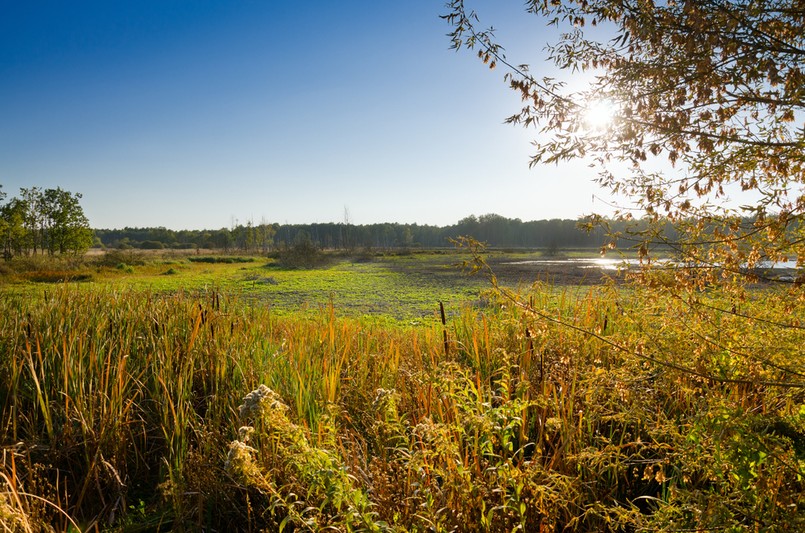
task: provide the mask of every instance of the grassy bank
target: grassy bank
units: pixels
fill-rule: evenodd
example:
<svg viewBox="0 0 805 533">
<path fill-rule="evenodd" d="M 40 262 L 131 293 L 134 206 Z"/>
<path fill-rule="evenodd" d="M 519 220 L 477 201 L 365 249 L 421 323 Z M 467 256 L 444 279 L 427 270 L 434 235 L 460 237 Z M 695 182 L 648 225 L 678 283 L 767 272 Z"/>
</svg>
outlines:
<svg viewBox="0 0 805 533">
<path fill-rule="evenodd" d="M 329 295 L 300 313 L 276 310 L 271 289 L 290 285 L 292 272 L 250 262 L 108 266 L 87 282 L 7 284 L 0 302 L 0 440 L 4 449 L 0 477 L 0 521 L 12 530 L 39 530 L 45 523 L 59 530 L 256 530 L 523 531 L 796 530 L 805 525 L 805 410 L 802 387 L 803 355 L 802 310 L 788 308 L 784 293 L 758 292 L 728 315 L 654 292 L 603 285 L 572 289 L 540 284 L 511 298 L 489 299 L 483 307 L 470 305 L 478 294 L 451 305 L 446 321 L 377 320 Z M 395 287 L 421 270 L 399 258 L 398 277 L 382 281 Z M 342 297 L 356 306 L 369 305 L 377 296 L 364 290 Z M 367 265 L 347 263 L 330 269 L 334 287 L 343 271 Z M 311 295 L 320 294 L 323 277 L 307 283 Z M 764 327 L 740 319 L 741 313 L 761 316 Z M 422 289 L 420 299 L 432 307 L 439 297 Z M 296 271 L 298 287 L 288 293 L 305 291 L 304 274 Z M 712 310 L 727 304 L 706 299 Z"/>
</svg>

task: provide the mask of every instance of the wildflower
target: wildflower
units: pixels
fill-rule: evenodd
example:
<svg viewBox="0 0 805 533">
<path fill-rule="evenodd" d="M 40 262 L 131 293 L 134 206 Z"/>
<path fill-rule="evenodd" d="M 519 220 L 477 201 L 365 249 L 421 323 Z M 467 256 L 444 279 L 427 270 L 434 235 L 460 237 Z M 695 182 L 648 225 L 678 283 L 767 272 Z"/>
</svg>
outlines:
<svg viewBox="0 0 805 533">
<path fill-rule="evenodd" d="M 396 403 L 395 399 L 396 393 L 395 389 L 387 390 L 389 389 L 378 388 L 372 405 L 373 409 L 377 411 L 388 411 L 390 407 L 396 411 Z"/>
<path fill-rule="evenodd" d="M 282 401 L 281 397 L 271 389 L 262 384 L 256 389 L 249 393 L 243 398 L 244 402 L 238 408 L 240 416 L 245 417 L 262 413 L 264 406 L 268 405 L 268 409 L 285 411 L 289 408 Z"/>
<path fill-rule="evenodd" d="M 248 442 L 251 436 L 255 431 L 253 427 L 249 426 L 241 426 L 238 431 L 239 440 L 244 443 Z"/>
<path fill-rule="evenodd" d="M 237 440 L 230 443 L 224 470 L 231 474 L 235 474 L 246 475 L 256 470 L 253 454 L 257 453 L 257 450 L 240 441 Z"/>
<path fill-rule="evenodd" d="M 549 417 L 545 422 L 545 429 L 546 433 L 550 434 L 554 434 L 560 432 L 563 424 L 561 419 L 557 417 Z"/>
</svg>

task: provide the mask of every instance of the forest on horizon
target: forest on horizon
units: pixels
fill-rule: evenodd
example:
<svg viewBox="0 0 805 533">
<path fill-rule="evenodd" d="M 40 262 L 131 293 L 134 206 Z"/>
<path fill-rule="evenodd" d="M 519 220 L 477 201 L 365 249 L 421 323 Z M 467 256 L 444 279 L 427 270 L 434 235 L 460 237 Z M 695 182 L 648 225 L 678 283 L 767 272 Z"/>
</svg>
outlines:
<svg viewBox="0 0 805 533">
<path fill-rule="evenodd" d="M 181 249 L 201 248 L 228 251 L 257 252 L 265 253 L 304 241 L 311 243 L 318 248 L 342 250 L 362 249 L 437 248 L 451 246 L 451 240 L 461 236 L 469 236 L 492 247 L 537 248 L 557 249 L 570 248 L 598 248 L 606 242 L 606 230 L 599 226 L 588 231 L 580 227 L 580 220 L 560 219 L 524 221 L 518 218 L 511 219 L 497 214 L 487 214 L 479 216 L 470 215 L 449 226 L 391 223 L 377 223 L 361 225 L 346 223 L 318 223 L 302 224 L 250 223 L 214 230 L 173 230 L 162 227 L 150 228 L 95 229 L 94 247 L 100 248 Z M 625 229 L 625 222 L 611 221 L 610 231 Z"/>
</svg>

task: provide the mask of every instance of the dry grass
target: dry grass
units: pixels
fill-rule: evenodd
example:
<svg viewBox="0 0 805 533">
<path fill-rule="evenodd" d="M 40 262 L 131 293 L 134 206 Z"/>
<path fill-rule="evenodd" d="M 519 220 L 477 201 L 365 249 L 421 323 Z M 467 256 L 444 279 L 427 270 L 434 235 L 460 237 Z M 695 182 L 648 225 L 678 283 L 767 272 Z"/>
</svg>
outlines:
<svg viewBox="0 0 805 533">
<path fill-rule="evenodd" d="M 805 523 L 802 476 L 805 471 L 805 411 L 802 388 L 771 386 L 773 382 L 803 382 L 802 329 L 762 328 L 723 314 L 690 310 L 683 301 L 655 298 L 635 290 L 590 288 L 579 294 L 545 288 L 488 306 L 483 314 L 469 307 L 446 322 L 407 327 L 341 317 L 332 306 L 317 315 L 275 316 L 269 309 L 212 292 L 160 294 L 146 291 L 52 287 L 35 298 L 9 295 L 0 300 L 0 440 L 4 450 L 0 513 L 11 530 L 68 529 L 245 529 L 443 531 L 614 531 L 695 529 L 792 530 Z M 768 294 L 746 303 L 782 320 L 785 298 Z M 803 320 L 796 310 L 784 320 Z"/>
</svg>

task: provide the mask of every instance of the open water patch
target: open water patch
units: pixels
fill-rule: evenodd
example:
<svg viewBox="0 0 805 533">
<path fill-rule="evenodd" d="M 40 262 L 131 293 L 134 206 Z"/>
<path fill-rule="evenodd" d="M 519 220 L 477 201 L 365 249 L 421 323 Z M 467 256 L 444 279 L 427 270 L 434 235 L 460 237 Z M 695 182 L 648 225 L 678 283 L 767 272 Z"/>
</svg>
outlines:
<svg viewBox="0 0 805 533">
<path fill-rule="evenodd" d="M 676 262 L 672 259 L 667 258 L 651 259 L 650 261 L 645 259 L 641 260 L 634 258 L 613 258 L 599 257 L 597 258 L 585 258 L 541 259 L 517 261 L 502 263 L 508 265 L 530 265 L 538 267 L 569 267 L 606 270 L 618 270 L 627 269 L 638 266 L 659 266 L 664 267 L 691 266 Z M 777 262 L 759 262 L 755 269 L 782 270 L 798 270 L 797 262 L 792 260 Z"/>
</svg>

